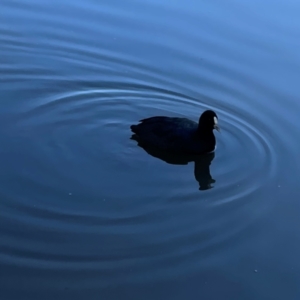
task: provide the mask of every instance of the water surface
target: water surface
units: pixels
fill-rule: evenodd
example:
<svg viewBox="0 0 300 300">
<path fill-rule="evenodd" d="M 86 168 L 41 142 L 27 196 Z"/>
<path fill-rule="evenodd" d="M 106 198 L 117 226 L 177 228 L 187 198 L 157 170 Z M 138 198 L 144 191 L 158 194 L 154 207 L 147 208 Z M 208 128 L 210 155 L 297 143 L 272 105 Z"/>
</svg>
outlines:
<svg viewBox="0 0 300 300">
<path fill-rule="evenodd" d="M 253 1 L 249 4 L 238 1 L 119 1 L 69 1 L 3 0 L 0 12 L 0 161 L 1 165 L 0 212 L 0 283 L 1 299 L 173 299 L 246 299 L 298 300 L 300 296 L 300 240 L 298 232 L 300 224 L 298 138 L 300 133 L 299 112 L 300 23 L 299 18 L 300 4 L 295 1 Z M 140 119 L 154 115 L 182 116 L 196 120 L 205 108 L 217 111 L 222 132 L 216 134 L 218 146 L 214 155 L 194 161 L 147 152 L 130 139 L 130 125 Z"/>
</svg>

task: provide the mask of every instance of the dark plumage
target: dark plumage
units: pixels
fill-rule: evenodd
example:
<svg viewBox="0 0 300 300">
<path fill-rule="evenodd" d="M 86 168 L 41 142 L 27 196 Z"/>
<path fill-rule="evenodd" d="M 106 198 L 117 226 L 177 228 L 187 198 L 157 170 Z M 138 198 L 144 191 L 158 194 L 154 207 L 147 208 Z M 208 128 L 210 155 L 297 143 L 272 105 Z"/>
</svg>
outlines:
<svg viewBox="0 0 300 300">
<path fill-rule="evenodd" d="M 216 140 L 213 131 L 216 128 L 219 132 L 218 122 L 218 118 L 215 112 L 211 110 L 207 110 L 199 117 L 199 124 L 186 118 L 170 117 L 160 116 L 152 117 L 141 120 L 139 124 L 131 126 L 132 133 L 136 133 L 131 137 L 143 145 L 146 145 L 170 152 L 184 154 L 202 154 L 214 151 L 216 144 Z"/>
</svg>

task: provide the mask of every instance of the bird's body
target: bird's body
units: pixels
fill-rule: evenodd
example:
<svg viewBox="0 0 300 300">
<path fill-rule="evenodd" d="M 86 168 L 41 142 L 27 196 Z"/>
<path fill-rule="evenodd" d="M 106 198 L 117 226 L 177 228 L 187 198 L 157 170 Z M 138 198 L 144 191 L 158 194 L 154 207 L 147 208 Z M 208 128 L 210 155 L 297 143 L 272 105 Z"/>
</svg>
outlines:
<svg viewBox="0 0 300 300">
<path fill-rule="evenodd" d="M 202 154 L 214 151 L 216 143 L 215 137 L 213 133 L 213 129 L 218 129 L 217 124 L 217 116 L 212 110 L 208 110 L 200 116 L 199 123 L 193 121 L 186 118 L 170 117 L 160 116 L 152 117 L 141 120 L 139 124 L 131 126 L 131 130 L 136 134 L 132 137 L 142 144 L 151 146 L 169 152 L 185 154 Z"/>
</svg>

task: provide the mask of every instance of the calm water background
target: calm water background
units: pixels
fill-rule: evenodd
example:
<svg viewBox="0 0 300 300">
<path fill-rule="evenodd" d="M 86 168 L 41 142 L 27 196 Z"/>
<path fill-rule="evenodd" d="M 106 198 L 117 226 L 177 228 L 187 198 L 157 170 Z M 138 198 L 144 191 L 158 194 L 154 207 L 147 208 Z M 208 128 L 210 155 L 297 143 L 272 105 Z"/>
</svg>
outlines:
<svg viewBox="0 0 300 300">
<path fill-rule="evenodd" d="M 242 1 L 90 0 L 84 1 L 2 0 L 0 12 L 0 178 L 0 298 L 4 300 L 17 299 L 110 299 L 170 299 L 287 300 L 300 299 L 300 186 L 299 139 L 300 5 L 300 1 Z M 209 167 L 214 183 L 211 189 L 199 190 L 200 167 L 193 162 L 183 165 L 169 164 L 148 154 L 131 140 L 129 126 L 142 118 L 157 115 L 183 116 L 196 120 L 205 108 L 213 108 L 218 114 L 222 133 L 217 135 L 218 147 Z"/>
</svg>

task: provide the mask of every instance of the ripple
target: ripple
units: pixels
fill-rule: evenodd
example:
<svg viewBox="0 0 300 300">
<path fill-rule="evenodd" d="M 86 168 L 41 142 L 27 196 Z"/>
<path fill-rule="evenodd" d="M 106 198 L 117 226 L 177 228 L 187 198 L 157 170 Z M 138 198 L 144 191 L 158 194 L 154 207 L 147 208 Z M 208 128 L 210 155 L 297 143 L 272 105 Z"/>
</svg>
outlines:
<svg viewBox="0 0 300 300">
<path fill-rule="evenodd" d="M 220 120 L 222 120 L 222 127 L 224 130 L 224 139 L 220 139 L 219 156 L 220 165 L 222 169 L 218 168 L 215 176 L 221 179 L 218 187 L 223 196 L 221 202 L 223 202 L 240 199 L 262 187 L 276 175 L 278 169 L 276 157 L 276 151 L 274 147 L 274 142 L 270 137 L 270 128 L 267 128 L 265 124 L 247 114 L 240 111 L 237 115 L 230 111 L 223 111 L 220 114 Z"/>
<path fill-rule="evenodd" d="M 247 204 L 242 201 L 251 194 L 255 193 L 276 175 L 278 169 L 272 137 L 268 126 L 241 109 L 223 105 L 219 101 L 203 98 L 202 102 L 195 98 L 170 90 L 144 85 L 119 83 L 109 84 L 97 88 L 78 83 L 80 90 L 70 90 L 39 97 L 27 104 L 10 130 L 12 135 L 17 135 L 23 150 L 15 152 L 18 169 L 14 174 L 13 187 L 6 195 L 8 208 L 14 206 L 15 214 L 3 214 L 7 224 L 14 224 L 3 239 L 10 241 L 1 253 L 2 260 L 15 262 L 33 269 L 60 269 L 63 273 L 80 269 L 101 273 L 111 271 L 110 278 L 115 282 L 121 280 L 116 274 L 131 267 L 133 274 L 129 279 L 137 283 L 143 270 L 147 269 L 152 278 L 172 278 L 199 268 L 197 261 L 199 255 L 207 258 L 220 247 L 235 239 L 249 224 L 252 220 L 244 221 L 224 235 L 216 234 L 217 228 L 229 226 L 230 218 L 219 219 L 217 223 L 213 222 L 215 213 L 199 209 L 199 192 L 189 166 L 169 166 L 151 158 L 131 141 L 129 126 L 141 118 L 157 114 L 164 115 L 184 116 L 197 120 L 203 110 L 210 108 L 218 113 L 222 134 L 216 133 L 218 144 L 216 156 L 211 165 L 211 172 L 216 181 L 214 189 L 200 194 L 211 204 L 207 208 L 237 203 L 242 216 Z M 25 232 L 35 231 L 35 239 L 29 243 L 22 239 L 21 226 Z M 201 227 L 196 214 L 201 215 L 206 226 Z M 194 216 L 177 222 L 180 215 L 190 215 Z M 77 239 L 82 244 L 75 247 Z M 10 236 L 20 237 L 12 240 Z M 70 245 L 74 248 L 70 254 Z M 23 241 L 20 248 L 19 239 Z M 69 244 L 65 249 L 63 243 Z M 165 219 L 166 212 L 170 217 Z M 48 248 L 49 240 L 52 246 Z M 162 265 L 165 271 L 161 272 Z"/>
<path fill-rule="evenodd" d="M 44 144 L 40 143 L 41 147 L 40 151 L 47 156 L 42 158 L 41 164 L 53 161 L 60 172 L 61 164 L 66 164 L 67 176 L 75 160 L 84 165 L 97 163 L 103 162 L 103 157 L 116 159 L 121 164 L 128 164 L 130 156 L 134 153 L 139 153 L 127 139 L 129 134 L 129 125 L 144 117 L 157 114 L 184 116 L 197 120 L 202 111 L 209 108 L 213 109 L 218 113 L 222 130 L 221 134 L 216 134 L 218 146 L 217 152 L 217 162 L 212 164 L 213 174 L 218 180 L 216 187 L 226 194 L 222 202 L 237 199 L 256 190 L 275 175 L 277 169 L 272 135 L 267 125 L 240 109 L 236 110 L 232 107 L 223 107 L 219 105 L 208 105 L 186 95 L 158 88 L 141 85 L 125 85 L 120 84 L 119 88 L 106 88 L 75 91 L 52 95 L 44 99 L 38 99 L 21 115 L 17 127 L 23 136 L 35 134 L 44 139 Z"/>
</svg>

